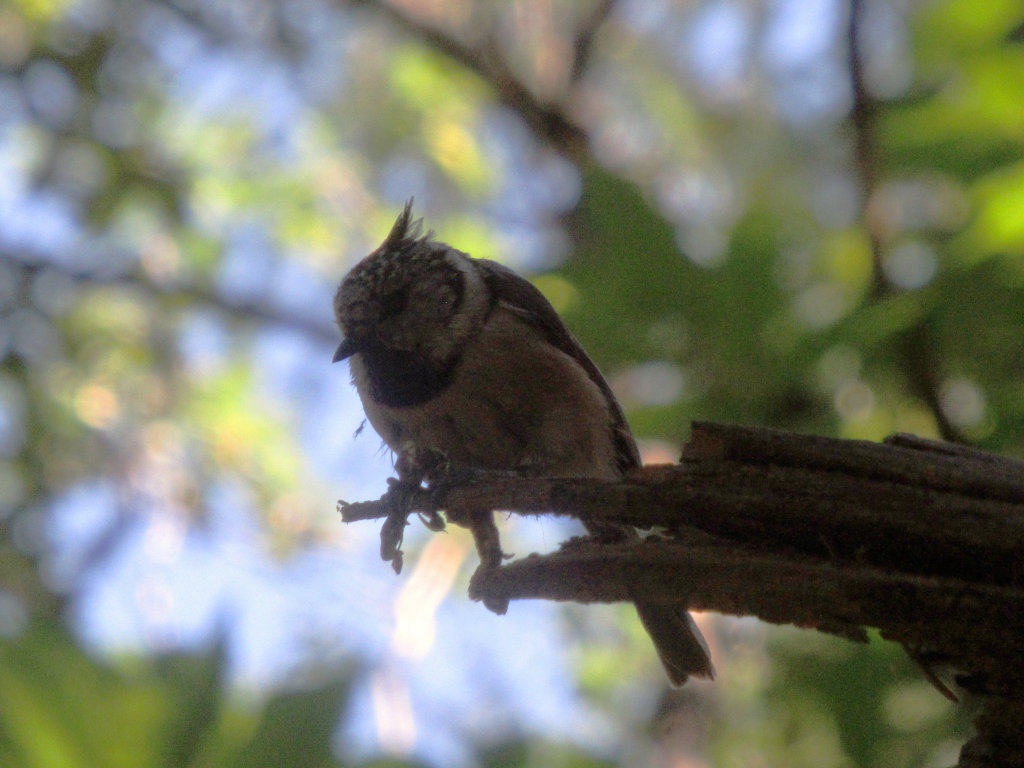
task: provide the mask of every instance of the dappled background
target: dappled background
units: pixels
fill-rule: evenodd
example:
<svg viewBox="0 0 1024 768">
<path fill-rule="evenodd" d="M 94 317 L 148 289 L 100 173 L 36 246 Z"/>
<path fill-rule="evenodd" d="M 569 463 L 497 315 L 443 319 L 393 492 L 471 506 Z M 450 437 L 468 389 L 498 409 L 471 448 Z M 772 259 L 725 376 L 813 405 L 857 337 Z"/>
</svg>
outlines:
<svg viewBox="0 0 1024 768">
<path fill-rule="evenodd" d="M 326 766 L 330 765 L 935 766 L 953 764 L 971 713 L 940 698 L 898 648 L 877 639 L 867 647 L 736 617 L 700 616 L 720 677 L 672 693 L 631 610 L 621 607 L 519 603 L 499 618 L 464 596 L 476 559 L 469 536 L 410 527 L 402 576 L 380 561 L 374 525 L 341 526 L 333 504 L 381 495 L 392 461 L 363 419 L 345 364 L 333 366 L 332 290 L 343 273 L 381 240 L 407 197 L 442 239 L 474 255 L 496 258 L 534 279 L 610 378 L 649 461 L 674 461 L 694 419 L 714 419 L 871 440 L 901 430 L 1024 455 L 1024 12 L 1016 0 L 718 0 L 480 1 L 18 0 L 0 6 L 0 761 L 6 766 Z M 577 530 L 562 521 L 502 520 L 506 550 L 548 551 Z"/>
</svg>

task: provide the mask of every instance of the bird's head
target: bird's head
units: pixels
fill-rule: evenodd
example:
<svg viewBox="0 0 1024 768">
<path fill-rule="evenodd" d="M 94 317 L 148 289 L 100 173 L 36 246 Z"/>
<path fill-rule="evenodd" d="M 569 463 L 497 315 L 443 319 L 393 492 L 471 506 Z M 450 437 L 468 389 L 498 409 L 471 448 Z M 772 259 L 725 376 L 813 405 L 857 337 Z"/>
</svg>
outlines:
<svg viewBox="0 0 1024 768">
<path fill-rule="evenodd" d="M 422 235 L 422 220 L 412 220 L 411 199 L 382 244 L 353 268 L 340 283 L 334 299 L 335 317 L 344 338 L 333 357 L 336 362 L 354 354 L 410 356 L 426 364 L 441 367 L 457 358 L 475 322 L 479 322 L 485 310 L 486 288 L 468 256 L 433 238 L 431 232 Z"/>
</svg>

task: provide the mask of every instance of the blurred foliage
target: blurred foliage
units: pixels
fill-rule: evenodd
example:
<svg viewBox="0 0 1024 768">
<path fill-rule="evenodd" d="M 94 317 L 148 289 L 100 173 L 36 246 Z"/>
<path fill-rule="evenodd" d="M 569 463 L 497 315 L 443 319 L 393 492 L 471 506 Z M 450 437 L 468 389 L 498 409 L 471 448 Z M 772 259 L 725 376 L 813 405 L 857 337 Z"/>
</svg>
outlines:
<svg viewBox="0 0 1024 768">
<path fill-rule="evenodd" d="M 134 529 L 148 530 L 138 558 L 162 563 L 203 526 L 240 537 L 213 524 L 219 491 L 236 488 L 269 564 L 325 544 L 347 552 L 324 500 L 352 494 L 367 473 L 346 442 L 356 407 L 342 375 L 326 364 L 337 335 L 330 318 L 331 288 L 348 266 L 374 246 L 408 196 L 441 238 L 474 255 L 501 258 L 535 278 L 611 379 L 639 436 L 672 461 L 694 418 L 734 421 L 873 440 L 903 430 L 1024 456 L 1024 90 L 1024 14 L 1017 0 L 762 2 L 449 2 L 20 0 L 0 6 L 0 634 L 0 745 L 4 765 L 330 765 L 333 728 L 349 687 L 331 682 L 302 693 L 268 693 L 266 706 L 246 708 L 226 678 L 222 653 L 93 661 L 60 626 L 67 615 L 81 631 L 87 597 L 127 555 Z M 659 674 L 640 633 L 579 621 L 583 697 L 625 732 L 586 751 L 516 727 L 506 740 L 459 731 L 479 765 L 596 765 L 609 752 L 637 766 L 707 754 L 723 765 L 936 765 L 946 760 L 966 727 L 894 648 L 782 634 L 764 656 L 759 633 L 715 624 L 718 684 L 652 699 Z M 83 488 L 112 488 L 101 522 L 73 507 L 71 534 L 54 534 L 54 519 Z M 366 672 L 379 662 L 342 638 L 330 656 Z M 71 567 L 56 540 L 77 541 Z"/>
<path fill-rule="evenodd" d="M 153 659 L 128 659 L 102 664 L 86 655 L 60 625 L 40 620 L 28 627 L 16 641 L 0 640 L 0 757 L 9 768 L 48 766 L 84 767 L 191 766 L 335 766 L 341 764 L 332 756 L 329 742 L 348 688 L 339 669 L 336 682 L 321 680 L 310 690 L 277 693 L 259 704 L 229 703 L 225 697 L 225 654 L 217 647 L 203 655 L 163 655 Z"/>
<path fill-rule="evenodd" d="M 870 644 L 835 643 L 820 635 L 806 635 L 790 628 L 778 633 L 770 644 L 774 667 L 765 694 L 764 709 L 756 713 L 757 720 L 745 718 L 741 708 L 735 732 L 746 737 L 715 740 L 715 765 L 736 766 L 755 764 L 759 755 L 786 754 L 788 766 L 901 765 L 924 766 L 954 765 L 974 710 L 969 706 L 956 708 L 923 679 L 902 649 L 873 635 Z M 765 729 L 762 717 L 772 724 Z"/>
</svg>

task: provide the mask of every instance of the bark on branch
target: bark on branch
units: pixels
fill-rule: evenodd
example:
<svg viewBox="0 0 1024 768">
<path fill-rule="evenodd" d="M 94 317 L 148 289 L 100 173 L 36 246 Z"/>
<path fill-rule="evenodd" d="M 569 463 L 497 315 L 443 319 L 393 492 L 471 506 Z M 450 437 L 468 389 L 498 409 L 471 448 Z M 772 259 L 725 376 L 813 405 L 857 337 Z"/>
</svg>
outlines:
<svg viewBox="0 0 1024 768">
<path fill-rule="evenodd" d="M 865 639 L 865 627 L 877 627 L 885 638 L 902 643 L 924 664 L 947 663 L 957 670 L 957 683 L 984 700 L 977 736 L 963 748 L 960 766 L 1024 766 L 1024 462 L 948 444 L 898 434 L 883 444 L 781 433 L 764 429 L 697 423 L 681 464 L 643 467 L 620 482 L 497 476 L 464 484 L 404 494 L 400 517 L 412 510 L 485 509 L 615 520 L 658 531 L 641 543 L 612 545 L 576 539 L 551 555 L 526 557 L 500 567 L 479 570 L 470 584 L 472 598 L 494 602 L 528 598 L 601 602 L 643 598 L 813 628 L 856 640 Z M 344 506 L 345 521 L 396 515 L 386 496 L 381 501 Z"/>
</svg>

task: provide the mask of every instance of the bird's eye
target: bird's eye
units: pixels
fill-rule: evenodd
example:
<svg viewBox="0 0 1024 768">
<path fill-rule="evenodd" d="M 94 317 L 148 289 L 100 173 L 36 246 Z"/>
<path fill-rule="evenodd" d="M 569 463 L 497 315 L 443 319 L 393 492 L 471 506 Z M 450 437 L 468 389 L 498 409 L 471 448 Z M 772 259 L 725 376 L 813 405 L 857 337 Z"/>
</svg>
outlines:
<svg viewBox="0 0 1024 768">
<path fill-rule="evenodd" d="M 391 318 L 400 314 L 407 307 L 409 296 L 409 292 L 407 288 L 403 288 L 387 293 L 382 297 L 381 302 L 380 319 L 386 319 Z"/>
</svg>

